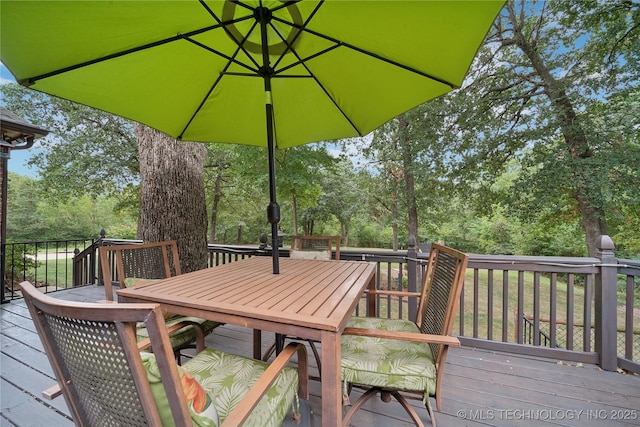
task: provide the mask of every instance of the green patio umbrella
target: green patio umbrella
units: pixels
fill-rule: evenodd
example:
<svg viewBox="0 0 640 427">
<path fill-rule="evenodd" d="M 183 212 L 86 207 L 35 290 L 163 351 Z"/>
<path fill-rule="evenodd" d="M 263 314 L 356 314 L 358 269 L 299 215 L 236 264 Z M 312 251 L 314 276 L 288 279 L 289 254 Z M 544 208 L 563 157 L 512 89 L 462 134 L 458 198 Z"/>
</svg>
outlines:
<svg viewBox="0 0 640 427">
<path fill-rule="evenodd" d="M 133 119 L 185 141 L 225 142 L 268 147 L 270 186 L 270 204 L 267 210 L 274 240 L 280 215 L 275 192 L 274 150 L 311 142 L 365 135 L 394 116 L 460 86 L 478 48 L 505 1 L 369 1 L 363 0 L 305 1 L 255 0 L 237 1 L 189 0 L 177 1 L 2 1 L 0 5 L 0 52 L 2 61 L 22 85 Z M 274 244 L 274 273 L 278 272 L 278 250 Z"/>
</svg>

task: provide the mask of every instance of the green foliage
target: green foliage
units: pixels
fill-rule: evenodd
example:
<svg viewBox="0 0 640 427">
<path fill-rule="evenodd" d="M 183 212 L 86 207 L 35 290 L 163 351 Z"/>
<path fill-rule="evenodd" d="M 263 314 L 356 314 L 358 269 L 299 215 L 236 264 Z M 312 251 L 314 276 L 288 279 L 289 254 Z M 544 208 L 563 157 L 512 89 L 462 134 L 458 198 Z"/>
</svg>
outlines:
<svg viewBox="0 0 640 427">
<path fill-rule="evenodd" d="M 389 122 L 367 138 L 339 142 L 334 145 L 354 154 L 353 163 L 332 154 L 330 144 L 315 144 L 276 152 L 277 192 L 282 214 L 280 229 L 285 233 L 342 234 L 342 245 L 392 248 L 396 226 L 398 244 L 405 247 L 415 206 L 418 240 L 443 241 L 457 248 L 474 253 L 583 256 L 587 254 L 585 220 L 590 218 L 615 240 L 618 257 L 640 258 L 640 114 L 640 5 L 636 2 L 553 1 L 539 3 L 509 1 L 477 56 L 463 88 L 418 107 Z M 54 131 L 42 144 L 44 152 L 34 160 L 43 178 L 36 181 L 13 175 L 10 182 L 8 234 L 13 240 L 94 236 L 104 226 L 109 237 L 133 237 L 139 207 L 138 160 L 130 122 L 12 85 L 0 86 L 6 106 L 35 124 Z M 265 211 L 269 198 L 266 149 L 210 143 L 205 182 L 210 228 L 215 220 L 215 242 L 236 243 L 240 224 L 242 243 L 257 244 L 261 232 L 270 233 Z"/>
<path fill-rule="evenodd" d="M 33 91 L 13 83 L 0 86 L 3 102 L 7 108 L 34 124 L 51 131 L 47 137 L 37 141 L 41 149 L 29 163 L 36 166 L 41 176 L 41 184 L 47 191 L 46 195 L 54 202 L 71 196 L 78 197 L 83 195 L 98 196 L 117 192 L 127 185 L 139 179 L 137 151 L 132 121 L 59 98 Z"/>
<path fill-rule="evenodd" d="M 615 227 L 611 227 L 616 231 L 611 236 L 616 245 L 616 255 L 621 258 L 636 259 L 640 258 L 640 210 L 623 209 L 616 210 L 616 215 Z"/>
<path fill-rule="evenodd" d="M 42 191 L 36 180 L 11 173 L 8 174 L 7 203 L 7 222 L 6 226 L 7 240 L 16 241 L 42 240 L 42 236 L 46 234 L 48 227 L 43 217 L 37 214 L 39 201 L 42 199 Z"/>
<path fill-rule="evenodd" d="M 359 217 L 356 221 L 352 229 L 353 231 L 350 237 L 350 245 L 356 247 L 379 248 L 391 248 L 393 244 L 393 238 L 391 228 L 382 224 L 374 222 L 363 217 Z"/>
<path fill-rule="evenodd" d="M 11 246 L 12 250 L 7 250 L 6 254 L 5 263 L 6 279 L 7 281 L 20 282 L 24 280 L 33 280 L 33 276 L 28 272 L 33 272 L 41 263 L 35 261 L 31 256 L 35 254 L 35 247 L 32 245 L 28 245 L 17 245 Z M 23 277 L 23 272 L 27 272 L 27 277 Z"/>
<path fill-rule="evenodd" d="M 582 2 L 548 1 L 534 8 L 533 3 L 508 1 L 479 54 L 468 79 L 470 85 L 448 97 L 447 108 L 455 138 L 443 140 L 447 151 L 458 153 L 451 161 L 453 182 L 481 215 L 504 203 L 525 224 L 536 223 L 541 216 L 568 217 L 582 226 L 586 243 L 592 252 L 597 234 L 610 232 L 608 225 L 615 222 L 615 210 L 635 210 L 640 198 L 640 156 L 638 152 L 638 87 L 640 72 L 638 53 L 640 45 L 639 6 L 631 2 Z M 497 189 L 495 183 L 514 166 L 516 174 L 509 185 Z"/>
<path fill-rule="evenodd" d="M 235 243 L 237 238 L 237 226 L 239 220 L 247 225 L 243 237 L 243 243 L 257 243 L 261 232 L 271 233 L 266 223 L 266 207 L 269 202 L 269 189 L 267 152 L 264 148 L 229 144 L 210 144 L 205 186 L 207 190 L 207 205 L 211 216 L 216 194 L 216 179 L 219 184 L 217 192 L 219 199 L 216 208 L 216 234 L 215 241 L 222 243 Z M 281 218 L 280 229 L 287 234 L 294 234 L 294 201 L 300 227 L 327 216 L 318 209 L 318 199 L 321 193 L 320 183 L 323 179 L 324 174 L 332 169 L 335 158 L 329 153 L 325 144 L 312 144 L 276 151 L 276 181 L 277 199 L 281 209 Z"/>
<path fill-rule="evenodd" d="M 11 173 L 8 188 L 7 221 L 7 239 L 11 241 L 37 241 L 88 238 L 97 236 L 102 228 L 106 226 L 109 237 L 131 238 L 135 236 L 136 217 L 123 212 L 119 212 L 116 208 L 118 201 L 115 197 L 101 197 L 93 199 L 86 195 L 78 197 L 73 197 L 53 203 L 45 194 L 40 186 L 41 181 Z"/>
</svg>

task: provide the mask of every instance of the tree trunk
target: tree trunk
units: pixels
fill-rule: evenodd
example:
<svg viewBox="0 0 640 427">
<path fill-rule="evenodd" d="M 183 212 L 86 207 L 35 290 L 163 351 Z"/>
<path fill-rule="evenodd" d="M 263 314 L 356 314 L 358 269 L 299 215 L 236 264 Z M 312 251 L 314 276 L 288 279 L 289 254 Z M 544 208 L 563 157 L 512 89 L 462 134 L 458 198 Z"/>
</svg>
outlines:
<svg viewBox="0 0 640 427">
<path fill-rule="evenodd" d="M 393 210 L 392 214 L 393 218 L 392 222 L 393 242 L 392 241 L 393 251 L 398 251 L 399 247 L 398 230 L 398 202 L 396 197 L 393 202 Z"/>
<path fill-rule="evenodd" d="M 292 192 L 292 208 L 293 230 L 293 234 L 296 235 L 298 234 L 298 222 L 297 217 L 298 219 L 297 210 L 297 200 L 295 188 Z"/>
<path fill-rule="evenodd" d="M 408 218 L 408 236 L 414 235 L 418 239 L 418 214 L 415 190 L 414 160 L 411 148 L 411 139 L 409 133 L 409 124 L 402 114 L 398 117 L 399 125 L 398 133 L 403 162 L 405 198 L 406 199 Z"/>
<path fill-rule="evenodd" d="M 546 94 L 550 101 L 559 123 L 561 131 L 570 154 L 575 159 L 586 159 L 593 155 L 582 122 L 564 88 L 564 81 L 554 77 L 534 45 L 525 37 L 522 27 L 523 23 L 518 20 L 512 3 L 508 3 L 507 8 L 511 22 L 514 28 L 514 41 L 529 59 L 533 67 L 540 78 Z M 602 198 L 590 184 L 588 179 L 589 171 L 579 162 L 575 162 L 573 173 L 576 188 L 572 196 L 580 208 L 582 218 L 581 224 L 585 232 L 586 244 L 589 256 L 596 256 L 596 245 L 600 235 L 607 234 L 607 225 L 604 211 L 598 201 Z"/>
<path fill-rule="evenodd" d="M 146 242 L 153 242 L 177 239 L 182 273 L 207 268 L 207 222 L 204 185 L 204 163 L 207 153 L 206 148 L 203 144 L 182 142 L 173 139 L 165 134 L 142 125 L 136 125 L 136 137 L 140 160 L 141 190 L 140 211 L 137 234 L 139 238 Z"/>
<path fill-rule="evenodd" d="M 240 245 L 242 242 L 242 233 L 243 228 L 240 224 L 238 227 L 238 229 L 236 243 L 238 245 Z"/>
<path fill-rule="evenodd" d="M 341 234 L 343 238 L 343 242 L 340 246 L 348 247 L 349 243 L 349 230 L 350 232 L 349 224 L 347 223 L 342 222 L 341 225 Z"/>
<path fill-rule="evenodd" d="M 222 185 L 223 179 L 222 170 L 219 170 L 216 179 L 210 219 L 210 226 L 211 224 L 209 243 L 216 243 L 217 221 L 218 206 L 222 196 Z"/>
</svg>

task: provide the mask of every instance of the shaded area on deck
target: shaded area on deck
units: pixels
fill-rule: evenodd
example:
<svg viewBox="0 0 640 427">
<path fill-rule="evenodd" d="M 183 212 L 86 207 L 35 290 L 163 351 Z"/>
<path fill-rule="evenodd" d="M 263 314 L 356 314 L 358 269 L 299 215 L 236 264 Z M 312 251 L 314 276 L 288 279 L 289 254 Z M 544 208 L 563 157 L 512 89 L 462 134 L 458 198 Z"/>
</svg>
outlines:
<svg viewBox="0 0 640 427">
<path fill-rule="evenodd" d="M 640 376 L 603 371 L 596 366 L 562 362 L 555 360 L 462 347 L 452 349 L 447 360 L 443 389 L 443 413 L 436 413 L 438 426 L 556 426 L 640 426 Z M 16 300 L 1 306 L 1 351 L 0 426 L 72 426 L 63 397 L 50 401 L 41 398 L 41 392 L 54 383 L 52 371 L 23 301 Z M 352 426 L 411 426 L 408 418 L 398 403 L 383 403 L 374 398 L 354 418 Z M 252 330 L 226 324 L 207 338 L 207 345 L 226 351 L 246 355 L 252 355 Z M 104 298 L 104 289 L 95 285 L 53 293 L 53 297 L 81 301 L 94 301 Z M 313 425 L 320 425 L 320 384 L 312 380 L 310 402 L 313 409 Z M 420 400 L 410 400 L 428 426 L 431 422 Z M 265 347 L 271 342 L 266 333 L 263 340 Z M 312 357 L 309 363 L 316 364 Z"/>
</svg>

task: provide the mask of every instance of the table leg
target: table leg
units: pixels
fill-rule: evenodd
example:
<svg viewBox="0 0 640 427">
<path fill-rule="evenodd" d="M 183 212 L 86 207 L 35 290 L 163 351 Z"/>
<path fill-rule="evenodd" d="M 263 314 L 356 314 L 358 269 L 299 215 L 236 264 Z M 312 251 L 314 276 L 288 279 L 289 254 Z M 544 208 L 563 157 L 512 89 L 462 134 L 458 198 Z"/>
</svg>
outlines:
<svg viewBox="0 0 640 427">
<path fill-rule="evenodd" d="M 366 297 L 366 304 L 367 302 L 366 311 L 366 316 L 371 317 L 377 317 L 377 307 L 375 294 L 376 286 L 376 276 L 374 275 L 368 285 L 369 292 Z"/>
<path fill-rule="evenodd" d="M 331 427 L 342 426 L 342 400 L 341 377 L 341 359 L 340 334 L 334 332 L 324 331 L 321 338 L 322 354 L 322 379 L 321 383 L 322 409 L 322 427 Z"/>
<path fill-rule="evenodd" d="M 261 341 L 261 335 L 262 331 L 257 329 L 254 329 L 253 336 L 253 355 L 254 359 L 259 360 L 263 359 L 262 358 Z"/>
<path fill-rule="evenodd" d="M 276 356 L 280 354 L 282 351 L 284 347 L 285 335 L 277 333 L 275 335 L 275 348 Z"/>
</svg>

